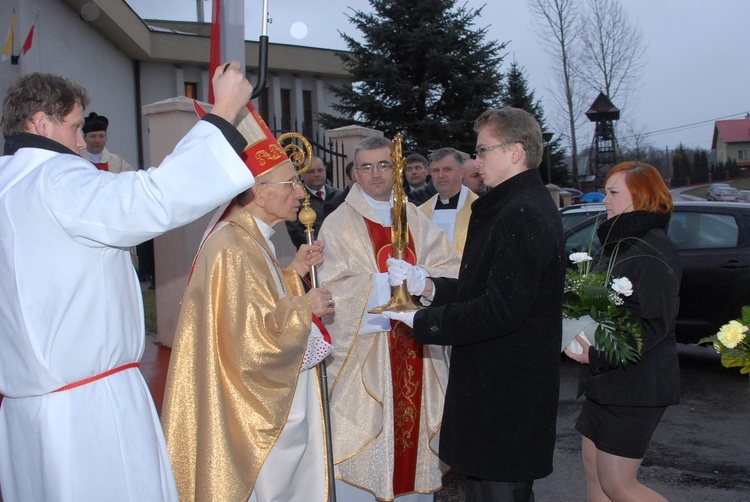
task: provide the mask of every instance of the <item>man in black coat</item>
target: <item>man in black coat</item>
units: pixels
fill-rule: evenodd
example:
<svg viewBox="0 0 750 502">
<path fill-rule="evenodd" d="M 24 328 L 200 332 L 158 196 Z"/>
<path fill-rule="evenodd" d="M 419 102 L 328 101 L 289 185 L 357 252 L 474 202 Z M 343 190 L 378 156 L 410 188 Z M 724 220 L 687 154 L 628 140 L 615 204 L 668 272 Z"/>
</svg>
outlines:
<svg viewBox="0 0 750 502">
<path fill-rule="evenodd" d="M 326 206 L 340 194 L 342 191 L 326 184 L 327 172 L 322 159 L 318 157 L 314 157 L 311 163 L 309 170 L 302 175 L 302 180 L 309 195 L 310 207 L 316 212 L 316 219 L 313 225 L 313 236 L 316 240 L 319 231 L 324 219 L 332 211 L 326 211 Z M 295 221 L 286 221 L 286 227 L 293 244 L 298 249 L 302 244 L 306 244 L 305 227 L 297 218 Z"/>
<path fill-rule="evenodd" d="M 466 501 L 533 501 L 532 481 L 552 473 L 558 395 L 563 291 L 566 264 L 560 215 L 537 170 L 542 158 L 543 146 L 540 126 L 531 114 L 511 107 L 484 112 L 475 122 L 477 137 L 476 164 L 490 192 L 473 203 L 466 244 L 458 279 L 429 278 L 423 283 L 403 263 L 394 264 L 392 275 L 406 280 L 411 294 L 421 293 L 423 304 L 432 301 L 430 308 L 407 314 L 394 313 L 387 316 L 413 325 L 415 339 L 422 344 L 453 345 L 438 456 L 456 472 L 466 476 Z"/>
<path fill-rule="evenodd" d="M 343 191 L 339 191 L 335 196 L 326 200 L 324 208 L 324 218 L 326 217 L 338 208 L 346 199 L 352 186 L 356 181 L 356 172 L 353 168 L 353 161 L 349 161 L 345 166 L 345 187 Z"/>
</svg>

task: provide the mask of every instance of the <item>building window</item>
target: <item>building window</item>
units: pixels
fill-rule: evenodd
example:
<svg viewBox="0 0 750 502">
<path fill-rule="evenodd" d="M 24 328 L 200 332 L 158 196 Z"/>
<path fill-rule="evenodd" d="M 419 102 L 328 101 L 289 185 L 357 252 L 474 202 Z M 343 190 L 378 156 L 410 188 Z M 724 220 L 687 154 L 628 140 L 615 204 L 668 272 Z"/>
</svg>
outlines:
<svg viewBox="0 0 750 502">
<path fill-rule="evenodd" d="M 291 108 L 291 89 L 280 89 L 281 109 L 281 128 L 283 132 L 287 132 L 292 131 Z"/>
<path fill-rule="evenodd" d="M 303 102 L 303 129 L 302 134 L 309 138 L 312 138 L 313 126 L 312 93 L 311 91 L 303 90 L 302 94 Z"/>
<path fill-rule="evenodd" d="M 738 160 L 747 160 L 747 150 L 738 150 Z"/>
<path fill-rule="evenodd" d="M 193 82 L 184 82 L 185 97 L 193 99 L 197 99 L 197 83 Z"/>
</svg>

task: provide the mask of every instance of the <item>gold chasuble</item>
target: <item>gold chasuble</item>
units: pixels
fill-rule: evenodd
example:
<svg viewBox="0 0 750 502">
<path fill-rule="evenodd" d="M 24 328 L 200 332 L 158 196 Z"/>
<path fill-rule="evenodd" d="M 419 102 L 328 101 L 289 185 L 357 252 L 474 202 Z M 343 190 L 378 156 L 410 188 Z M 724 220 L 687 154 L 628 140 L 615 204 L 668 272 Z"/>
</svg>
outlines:
<svg viewBox="0 0 750 502">
<path fill-rule="evenodd" d="M 311 328 L 311 307 L 299 277 L 292 267 L 282 270 L 250 213 L 233 201 L 232 206 L 201 249 L 184 297 L 171 358 L 163 408 L 162 422 L 181 501 L 246 502 L 252 493 L 259 473 L 287 422 Z M 310 502 L 323 502 L 325 493 L 318 498 L 310 494 Z M 316 430 L 322 440 L 324 429 L 321 421 Z M 321 451 L 320 461 L 325 463 L 325 453 Z M 318 408 L 320 404 L 320 391 L 318 387 Z"/>
<path fill-rule="evenodd" d="M 374 283 L 386 284 L 386 296 L 391 292 L 384 274 L 390 246 L 390 230 L 355 183 L 343 204 L 325 219 L 318 238 L 325 243 L 325 262 L 318 270 L 322 287 L 330 289 L 336 302 L 336 311 L 332 321 L 326 319 L 335 349 L 327 361 L 330 386 L 330 402 L 336 479 L 372 493 L 378 500 L 390 500 L 407 493 L 431 493 L 440 489 L 445 467 L 436 456 L 448 370 L 447 362 L 442 346 L 415 345 L 410 329 L 400 323 L 391 324 L 384 316 L 367 314 L 369 300 Z M 448 238 L 411 203 L 406 206 L 410 237 L 408 261 L 422 267 L 432 276 L 457 277 L 459 261 Z"/>
</svg>

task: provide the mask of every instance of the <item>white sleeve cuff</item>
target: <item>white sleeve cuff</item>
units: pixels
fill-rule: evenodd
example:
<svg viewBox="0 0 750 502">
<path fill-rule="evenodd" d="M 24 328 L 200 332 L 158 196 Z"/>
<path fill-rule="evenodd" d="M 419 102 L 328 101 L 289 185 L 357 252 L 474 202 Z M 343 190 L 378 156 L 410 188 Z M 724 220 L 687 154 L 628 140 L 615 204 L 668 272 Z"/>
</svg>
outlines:
<svg viewBox="0 0 750 502">
<path fill-rule="evenodd" d="M 390 320 L 379 314 L 372 314 L 366 313 L 373 308 L 386 304 L 391 299 L 391 290 L 387 272 L 379 273 L 373 275 L 372 283 L 370 292 L 358 335 L 363 335 L 376 333 L 390 331 L 391 327 Z"/>
</svg>

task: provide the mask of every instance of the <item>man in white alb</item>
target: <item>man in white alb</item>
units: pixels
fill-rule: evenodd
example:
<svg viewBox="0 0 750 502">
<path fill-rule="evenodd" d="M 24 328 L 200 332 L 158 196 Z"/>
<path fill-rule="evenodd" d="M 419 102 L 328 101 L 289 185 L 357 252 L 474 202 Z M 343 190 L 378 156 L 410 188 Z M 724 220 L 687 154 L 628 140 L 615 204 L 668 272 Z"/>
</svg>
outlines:
<svg viewBox="0 0 750 502">
<path fill-rule="evenodd" d="M 232 124 L 249 99 L 253 88 L 240 71 L 239 61 L 219 68 L 212 77 L 217 100 L 212 112 L 197 123 L 158 168 L 117 174 L 100 170 L 77 154 L 83 146 L 84 109 L 89 100 L 85 89 L 63 77 L 40 73 L 25 74 L 10 86 L 3 103 L 2 127 L 5 138 L 5 155 L 0 160 L 0 394 L 6 396 L 0 408 L 0 487 L 5 501 L 178 501 L 178 497 L 162 430 L 150 392 L 137 366 L 144 351 L 145 338 L 141 290 L 128 248 L 200 217 L 253 185 L 255 179 L 239 155 L 248 143 Z"/>
<path fill-rule="evenodd" d="M 421 205 L 420 210 L 435 224 L 445 232 L 453 244 L 457 255 L 462 256 L 468 228 L 468 224 L 471 213 L 471 204 L 479 197 L 462 184 L 464 173 L 462 165 L 468 155 L 453 148 L 442 148 L 432 152 L 429 158 L 431 176 L 438 193 Z"/>
</svg>

